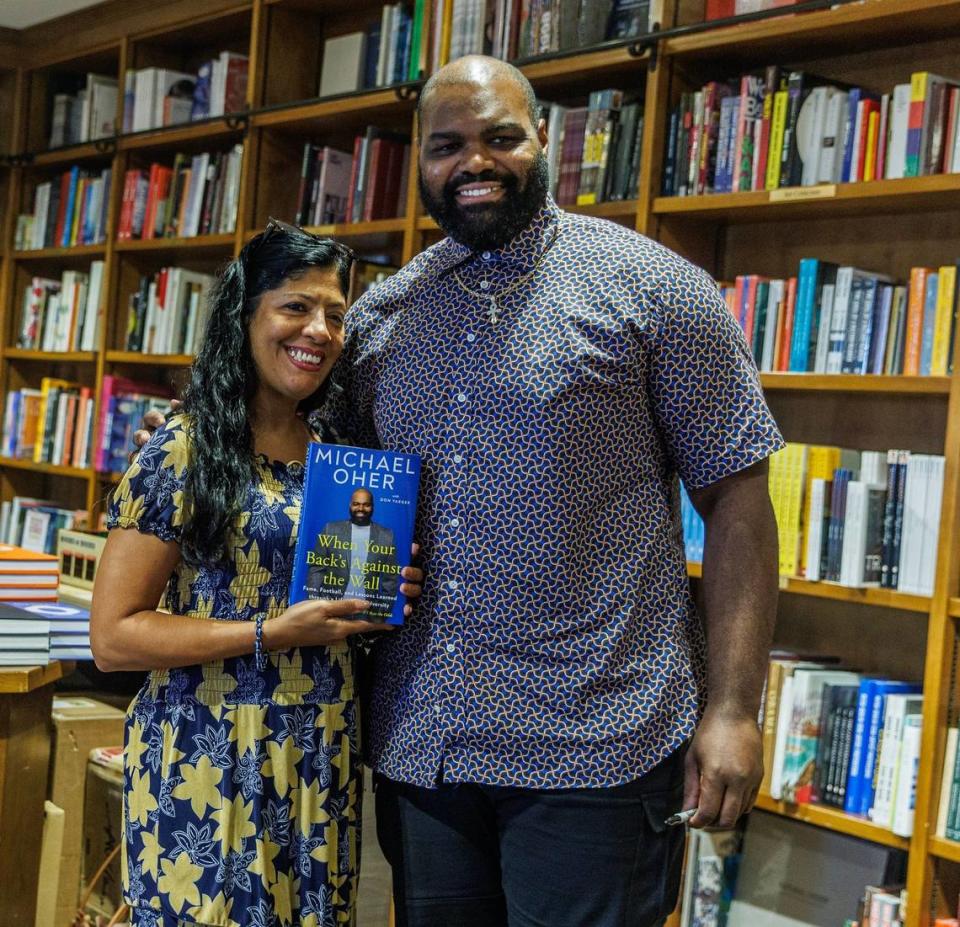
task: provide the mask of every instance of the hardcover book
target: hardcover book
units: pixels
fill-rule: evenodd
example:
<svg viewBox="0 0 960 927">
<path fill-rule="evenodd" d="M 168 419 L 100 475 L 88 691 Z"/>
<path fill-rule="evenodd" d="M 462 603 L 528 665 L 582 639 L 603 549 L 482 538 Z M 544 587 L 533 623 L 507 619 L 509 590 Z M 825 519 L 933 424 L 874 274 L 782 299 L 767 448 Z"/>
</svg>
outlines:
<svg viewBox="0 0 960 927">
<path fill-rule="evenodd" d="M 368 620 L 402 625 L 404 598 L 399 592 L 401 568 L 410 561 L 421 459 L 414 455 L 318 443 L 309 444 L 301 522 L 296 546 L 290 604 L 312 598 L 326 599 L 361 598 L 370 604 L 363 616 Z"/>
</svg>

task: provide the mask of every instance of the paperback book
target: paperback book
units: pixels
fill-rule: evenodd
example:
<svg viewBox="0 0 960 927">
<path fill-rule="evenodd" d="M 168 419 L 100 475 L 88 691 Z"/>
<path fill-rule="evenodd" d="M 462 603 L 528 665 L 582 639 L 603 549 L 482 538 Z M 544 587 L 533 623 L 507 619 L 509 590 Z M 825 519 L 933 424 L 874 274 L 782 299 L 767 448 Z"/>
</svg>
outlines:
<svg viewBox="0 0 960 927">
<path fill-rule="evenodd" d="M 402 625 L 404 598 L 399 592 L 401 568 L 410 560 L 420 472 L 419 456 L 338 445 L 309 444 L 301 523 L 296 547 L 290 603 L 312 598 L 335 600 L 360 597 L 370 604 L 363 616 L 368 620 Z"/>
</svg>

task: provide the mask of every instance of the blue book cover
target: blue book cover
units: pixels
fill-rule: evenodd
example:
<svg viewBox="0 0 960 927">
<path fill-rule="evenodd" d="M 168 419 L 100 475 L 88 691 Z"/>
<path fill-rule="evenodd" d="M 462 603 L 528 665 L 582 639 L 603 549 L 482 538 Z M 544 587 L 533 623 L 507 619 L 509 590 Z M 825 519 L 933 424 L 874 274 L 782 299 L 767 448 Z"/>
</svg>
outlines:
<svg viewBox="0 0 960 927">
<path fill-rule="evenodd" d="M 194 84 L 190 116 L 190 120 L 195 121 L 208 118 L 209 114 L 213 60 L 203 62 L 198 70 L 196 83 Z"/>
<path fill-rule="evenodd" d="M 841 182 L 849 182 L 853 155 L 853 139 L 856 121 L 857 107 L 864 91 L 856 87 L 850 90 L 848 97 L 846 122 L 844 126 L 843 147 L 843 158 L 840 178 Z"/>
<path fill-rule="evenodd" d="M 415 455 L 312 442 L 309 446 L 301 521 L 296 545 L 290 603 L 312 598 L 330 599 L 357 598 L 368 600 L 370 606 L 363 616 L 368 620 L 403 625 L 404 596 L 399 593 L 400 569 L 410 562 L 420 473 L 420 458 Z"/>
<path fill-rule="evenodd" d="M 364 67 L 363 86 L 365 90 L 375 87 L 381 37 L 381 24 L 377 22 L 369 26 L 366 31 L 367 37 Z"/>
<path fill-rule="evenodd" d="M 814 258 L 805 258 L 800 261 L 798 280 L 794 326 L 792 334 L 789 368 L 790 372 L 807 372 L 809 356 L 809 348 L 817 277 L 820 261 Z"/>
<path fill-rule="evenodd" d="M 868 717 L 873 694 L 877 683 L 876 679 L 866 678 L 861 681 L 856 710 L 855 723 L 850 754 L 843 810 L 849 813 L 858 813 L 860 797 L 862 786 Z"/>
<path fill-rule="evenodd" d="M 938 288 L 939 277 L 937 273 L 931 273 L 927 276 L 922 321 L 922 330 L 921 353 L 919 372 L 920 376 L 929 376 L 931 371 L 933 346 L 935 333 L 938 296 Z"/>
<path fill-rule="evenodd" d="M 73 166 L 70 170 L 70 178 L 67 197 L 67 205 L 64 214 L 64 224 L 61 235 L 60 247 L 69 247 L 71 244 L 71 238 L 75 205 L 76 194 L 79 177 L 79 166 Z"/>
</svg>

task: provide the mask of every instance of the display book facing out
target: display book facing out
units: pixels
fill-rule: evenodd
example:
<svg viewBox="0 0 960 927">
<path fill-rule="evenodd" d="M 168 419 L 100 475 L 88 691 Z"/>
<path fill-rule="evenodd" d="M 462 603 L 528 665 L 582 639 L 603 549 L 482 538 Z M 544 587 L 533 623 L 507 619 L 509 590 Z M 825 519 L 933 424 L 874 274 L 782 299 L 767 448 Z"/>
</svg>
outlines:
<svg viewBox="0 0 960 927">
<path fill-rule="evenodd" d="M 308 448 L 302 515 L 296 547 L 290 604 L 312 598 L 335 600 L 358 597 L 370 603 L 364 616 L 367 620 L 402 625 L 404 598 L 400 592 L 400 571 L 410 558 L 419 483 L 420 459 L 415 455 L 312 442 Z"/>
</svg>

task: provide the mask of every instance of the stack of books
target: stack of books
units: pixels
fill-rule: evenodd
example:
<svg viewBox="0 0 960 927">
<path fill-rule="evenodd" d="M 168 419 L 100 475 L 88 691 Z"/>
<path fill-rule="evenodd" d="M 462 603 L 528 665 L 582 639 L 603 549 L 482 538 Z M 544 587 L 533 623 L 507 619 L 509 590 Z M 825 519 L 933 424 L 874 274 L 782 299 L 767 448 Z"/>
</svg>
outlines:
<svg viewBox="0 0 960 927">
<path fill-rule="evenodd" d="M 144 415 L 151 409 L 166 409 L 173 394 L 171 389 L 157 384 L 141 383 L 107 374 L 103 380 L 95 456 L 95 467 L 100 472 L 124 473 L 129 465 L 128 458 L 132 444 L 132 433 L 137 430 Z"/>
<path fill-rule="evenodd" d="M 89 273 L 65 269 L 60 279 L 34 277 L 24 289 L 17 343 L 18 348 L 51 352 L 94 351 L 98 346 L 101 311 L 101 289 L 105 262 L 99 260 L 91 262 Z"/>
<path fill-rule="evenodd" d="M 139 288 L 131 294 L 128 306 L 128 317 L 125 350 L 147 354 L 194 354 L 198 351 L 205 328 L 208 311 L 208 294 L 214 282 L 213 276 L 178 267 L 165 267 L 154 274 L 141 276 Z"/>
<path fill-rule="evenodd" d="M 42 601 L 55 601 L 59 575 L 58 562 L 55 556 L 8 544 L 0 544 L 0 599 L 4 602 L 14 602 L 19 600 Z"/>
<path fill-rule="evenodd" d="M 57 536 L 60 529 L 84 525 L 87 517 L 86 509 L 72 510 L 58 506 L 54 501 L 23 496 L 15 496 L 0 503 L 0 543 L 25 548 L 38 553 L 52 555 L 56 552 Z M 35 598 L 31 595 L 24 598 Z"/>
<path fill-rule="evenodd" d="M 54 93 L 49 141 L 50 148 L 79 144 L 114 135 L 117 106 L 118 84 L 116 78 L 90 73 L 86 73 L 82 86 L 75 85 L 71 91 Z M 60 76 L 60 81 L 66 80 L 65 76 Z"/>
<path fill-rule="evenodd" d="M 105 240 L 111 180 L 111 168 L 93 171 L 74 166 L 55 179 L 38 183 L 34 189 L 33 212 L 18 215 L 14 247 L 18 250 L 31 250 L 101 244 Z"/>
</svg>

